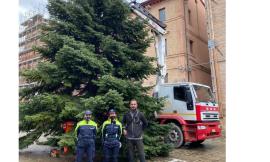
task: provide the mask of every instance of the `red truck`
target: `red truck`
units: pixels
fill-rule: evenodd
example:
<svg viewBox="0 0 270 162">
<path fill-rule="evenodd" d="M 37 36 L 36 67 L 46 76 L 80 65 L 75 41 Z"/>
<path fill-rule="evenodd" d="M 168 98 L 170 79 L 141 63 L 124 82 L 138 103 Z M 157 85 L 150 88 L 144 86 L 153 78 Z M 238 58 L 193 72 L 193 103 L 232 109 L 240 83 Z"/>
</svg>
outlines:
<svg viewBox="0 0 270 162">
<path fill-rule="evenodd" d="M 161 97 L 165 97 L 165 105 L 162 111 L 156 114 L 156 117 L 160 124 L 167 124 L 171 123 L 172 127 L 169 133 L 166 138 L 166 141 L 173 144 L 176 148 L 181 146 L 185 144 L 185 142 L 201 143 L 205 140 L 211 138 L 216 138 L 221 136 L 221 125 L 219 119 L 219 111 L 218 104 L 214 101 L 212 93 L 209 86 L 204 85 L 195 83 L 187 82 L 182 83 L 164 84 L 160 85 L 157 92 L 155 92 L 155 96 Z"/>
</svg>

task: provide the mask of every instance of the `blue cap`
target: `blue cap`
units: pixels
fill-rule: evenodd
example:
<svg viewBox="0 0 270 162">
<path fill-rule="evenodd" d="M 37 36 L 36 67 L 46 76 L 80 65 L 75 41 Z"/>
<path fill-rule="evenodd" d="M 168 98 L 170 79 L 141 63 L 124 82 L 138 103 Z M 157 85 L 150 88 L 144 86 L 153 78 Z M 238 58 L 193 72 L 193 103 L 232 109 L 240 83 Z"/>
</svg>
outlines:
<svg viewBox="0 0 270 162">
<path fill-rule="evenodd" d="M 110 109 L 109 111 L 109 115 L 111 113 L 115 113 L 117 112 L 113 109 Z"/>
<path fill-rule="evenodd" d="M 85 115 L 91 115 L 93 113 L 89 110 L 86 110 L 85 113 Z"/>
<path fill-rule="evenodd" d="M 109 112 L 109 114 L 116 114 L 116 111 L 114 109 L 110 109 Z"/>
</svg>

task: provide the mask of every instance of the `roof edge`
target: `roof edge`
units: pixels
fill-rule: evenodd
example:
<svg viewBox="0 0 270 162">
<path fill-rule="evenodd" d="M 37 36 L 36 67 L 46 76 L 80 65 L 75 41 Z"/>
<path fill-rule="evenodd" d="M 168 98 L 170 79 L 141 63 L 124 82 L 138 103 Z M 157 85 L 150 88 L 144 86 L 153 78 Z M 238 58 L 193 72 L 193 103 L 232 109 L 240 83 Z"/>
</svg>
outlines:
<svg viewBox="0 0 270 162">
<path fill-rule="evenodd" d="M 162 1 L 164 0 L 148 0 L 146 1 L 141 3 L 142 7 L 143 6 L 151 5 Z"/>
</svg>

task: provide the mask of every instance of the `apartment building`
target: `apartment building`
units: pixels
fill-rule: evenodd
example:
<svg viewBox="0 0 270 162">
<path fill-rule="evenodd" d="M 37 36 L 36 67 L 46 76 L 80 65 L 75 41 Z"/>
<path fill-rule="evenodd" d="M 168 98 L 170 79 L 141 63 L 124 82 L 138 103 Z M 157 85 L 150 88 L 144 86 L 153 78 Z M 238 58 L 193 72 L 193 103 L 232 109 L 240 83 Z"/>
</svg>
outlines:
<svg viewBox="0 0 270 162">
<path fill-rule="evenodd" d="M 33 46 L 36 46 L 41 44 L 39 37 L 41 33 L 41 25 L 47 22 L 47 20 L 43 18 L 43 16 L 39 14 L 37 14 L 30 18 L 20 24 L 19 43 L 19 70 L 20 72 L 25 69 L 30 69 L 35 68 L 38 63 L 40 60 L 40 55 L 36 52 L 33 50 Z M 19 86 L 20 88 L 25 87 L 32 85 L 32 83 L 28 83 L 22 78 L 24 77 L 19 76 Z"/>
<path fill-rule="evenodd" d="M 208 45 L 207 28 L 206 21 L 205 4 L 203 0 L 147 0 L 141 4 L 153 15 L 160 20 L 164 22 L 167 26 L 166 28 L 167 34 L 165 35 L 166 39 L 166 58 L 167 74 L 164 82 L 172 83 L 179 82 L 186 82 L 186 81 L 199 83 L 204 84 L 211 86 L 211 72 L 209 62 Z M 145 80 L 144 85 L 148 86 L 156 84 L 156 76 L 151 76 L 149 79 Z M 148 49 L 146 53 L 147 56 L 155 57 L 155 53 L 154 42 Z"/>
</svg>

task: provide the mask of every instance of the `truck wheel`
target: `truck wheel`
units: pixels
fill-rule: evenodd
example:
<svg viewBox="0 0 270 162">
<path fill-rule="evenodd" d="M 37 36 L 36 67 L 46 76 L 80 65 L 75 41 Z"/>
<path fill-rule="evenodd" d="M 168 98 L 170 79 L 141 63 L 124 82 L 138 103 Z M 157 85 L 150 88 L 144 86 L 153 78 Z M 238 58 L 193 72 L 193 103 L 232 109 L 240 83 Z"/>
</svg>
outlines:
<svg viewBox="0 0 270 162">
<path fill-rule="evenodd" d="M 168 143 L 172 144 L 175 148 L 178 148 L 184 145 L 185 143 L 183 133 L 180 127 L 173 123 L 170 123 L 172 126 L 168 134 L 165 138 L 165 142 Z"/>
</svg>

